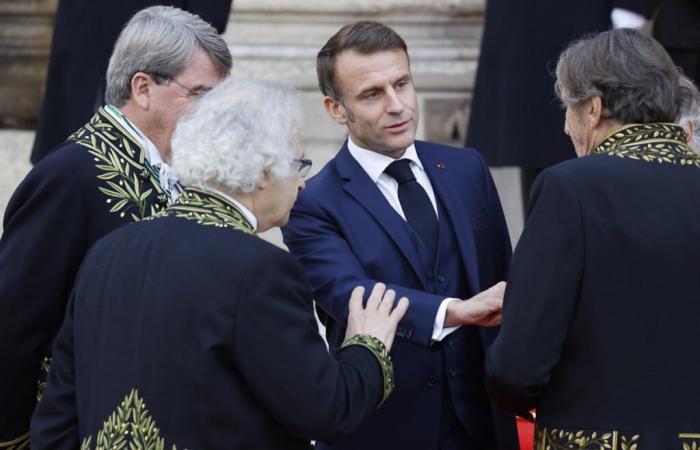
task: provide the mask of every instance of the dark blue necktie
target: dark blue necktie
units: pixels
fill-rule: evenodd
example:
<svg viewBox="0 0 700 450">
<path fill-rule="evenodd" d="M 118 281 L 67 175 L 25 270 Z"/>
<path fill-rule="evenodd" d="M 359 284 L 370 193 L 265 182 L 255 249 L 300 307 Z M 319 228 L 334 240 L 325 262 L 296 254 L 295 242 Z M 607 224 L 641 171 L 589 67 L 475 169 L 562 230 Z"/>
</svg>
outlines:
<svg viewBox="0 0 700 450">
<path fill-rule="evenodd" d="M 398 197 L 405 216 L 408 223 L 421 238 L 435 257 L 437 253 L 438 232 L 438 223 L 434 208 L 427 193 L 417 181 L 410 167 L 410 161 L 407 159 L 401 159 L 393 162 L 385 169 L 386 173 L 398 182 Z"/>
</svg>

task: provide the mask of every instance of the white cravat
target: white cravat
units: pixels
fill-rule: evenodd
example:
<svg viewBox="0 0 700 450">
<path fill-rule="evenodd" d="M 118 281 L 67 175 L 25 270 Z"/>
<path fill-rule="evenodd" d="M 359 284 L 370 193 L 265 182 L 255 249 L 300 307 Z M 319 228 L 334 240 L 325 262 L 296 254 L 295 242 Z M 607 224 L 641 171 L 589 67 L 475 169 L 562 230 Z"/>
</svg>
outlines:
<svg viewBox="0 0 700 450">
<path fill-rule="evenodd" d="M 398 197 L 398 182 L 383 171 L 396 159 L 358 146 L 348 137 L 348 150 L 353 157 L 377 186 L 391 207 L 405 220 L 405 216 Z M 436 215 L 438 215 L 436 199 L 431 183 L 416 152 L 415 145 L 411 144 L 400 158 L 410 160 L 410 167 L 417 181 L 426 192 L 435 210 Z M 452 332 L 459 326 L 445 327 L 444 322 L 448 303 L 461 300 L 454 298 L 445 298 L 440 305 L 435 318 L 433 327 L 432 340 L 440 341 Z"/>
</svg>

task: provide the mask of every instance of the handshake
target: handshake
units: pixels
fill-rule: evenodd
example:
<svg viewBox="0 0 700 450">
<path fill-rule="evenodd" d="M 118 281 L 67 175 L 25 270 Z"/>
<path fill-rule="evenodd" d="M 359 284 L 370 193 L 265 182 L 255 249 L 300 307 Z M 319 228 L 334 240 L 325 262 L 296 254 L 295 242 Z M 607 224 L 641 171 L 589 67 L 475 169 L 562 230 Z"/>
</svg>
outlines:
<svg viewBox="0 0 700 450">
<path fill-rule="evenodd" d="M 361 334 L 373 336 L 377 338 L 390 350 L 398 324 L 406 312 L 409 306 L 409 300 L 403 296 L 394 307 L 396 294 L 394 290 L 386 288 L 385 284 L 377 283 L 373 288 L 364 307 L 363 303 L 364 287 L 356 287 L 351 294 L 347 329 L 345 339 Z M 464 325 L 474 325 L 488 327 L 500 325 L 503 300 L 506 282 L 499 282 L 490 288 L 466 300 L 453 299 L 448 303 L 444 323 L 445 327 Z"/>
</svg>

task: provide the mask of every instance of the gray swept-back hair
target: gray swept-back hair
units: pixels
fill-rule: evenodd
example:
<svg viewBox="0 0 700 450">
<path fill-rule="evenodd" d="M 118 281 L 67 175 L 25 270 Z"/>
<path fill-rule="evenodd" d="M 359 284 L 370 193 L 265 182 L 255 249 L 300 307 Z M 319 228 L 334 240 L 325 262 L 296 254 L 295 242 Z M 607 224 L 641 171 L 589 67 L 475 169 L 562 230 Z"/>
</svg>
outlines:
<svg viewBox="0 0 700 450">
<path fill-rule="evenodd" d="M 565 106 L 575 106 L 598 95 L 607 111 L 605 116 L 614 119 L 624 124 L 635 123 L 675 122 L 679 111 L 679 72 L 670 57 L 660 44 L 644 32 L 631 29 L 615 29 L 586 37 L 569 45 L 560 56 L 556 69 L 555 91 Z"/>
<path fill-rule="evenodd" d="M 681 98 L 681 105 L 678 124 L 685 127 L 690 123 L 693 128 L 693 136 L 690 137 L 689 145 L 695 152 L 700 152 L 700 93 L 692 80 L 682 74 L 680 78 Z"/>
<path fill-rule="evenodd" d="M 153 6 L 137 12 L 124 27 L 115 44 L 107 69 L 105 99 L 107 103 L 117 106 L 123 106 L 131 96 L 131 79 L 135 73 L 142 72 L 152 75 L 159 84 L 166 83 L 175 78 L 184 71 L 188 60 L 198 48 L 208 55 L 222 77 L 228 75 L 232 66 L 232 58 L 226 43 L 213 27 L 196 15 L 171 6 Z"/>
<path fill-rule="evenodd" d="M 223 185 L 235 192 L 253 192 L 257 187 L 267 169 L 275 179 L 282 179 L 290 175 L 293 168 L 293 155 L 292 151 L 300 124 L 300 105 L 297 93 L 291 89 L 271 84 L 229 77 L 204 96 L 178 123 L 172 139 L 172 171 L 185 186 L 210 186 Z"/>
</svg>

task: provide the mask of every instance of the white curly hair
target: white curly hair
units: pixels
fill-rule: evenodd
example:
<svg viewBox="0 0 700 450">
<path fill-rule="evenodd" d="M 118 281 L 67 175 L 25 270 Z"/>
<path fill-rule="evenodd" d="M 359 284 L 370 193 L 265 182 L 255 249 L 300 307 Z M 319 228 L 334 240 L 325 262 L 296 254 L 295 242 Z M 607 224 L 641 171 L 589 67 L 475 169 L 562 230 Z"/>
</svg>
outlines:
<svg viewBox="0 0 700 450">
<path fill-rule="evenodd" d="M 257 188 L 266 170 L 277 179 L 282 179 L 290 175 L 293 159 L 292 151 L 301 116 L 298 95 L 293 89 L 267 83 L 229 77 L 198 101 L 196 106 L 181 118 L 172 136 L 172 171 L 184 186 L 225 186 L 233 192 L 249 193 Z"/>
</svg>

